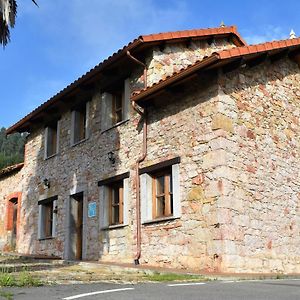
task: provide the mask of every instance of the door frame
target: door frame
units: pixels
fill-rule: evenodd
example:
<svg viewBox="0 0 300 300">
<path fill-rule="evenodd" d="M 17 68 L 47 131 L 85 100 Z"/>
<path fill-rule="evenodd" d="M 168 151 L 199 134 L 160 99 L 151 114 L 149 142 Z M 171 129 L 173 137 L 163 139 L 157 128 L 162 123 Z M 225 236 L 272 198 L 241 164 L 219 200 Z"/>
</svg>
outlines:
<svg viewBox="0 0 300 300">
<path fill-rule="evenodd" d="M 83 193 L 83 216 L 82 223 L 83 221 L 82 228 L 82 260 L 86 260 L 87 259 L 86 255 L 87 251 L 86 252 L 87 246 L 86 244 L 87 240 L 87 194 L 85 189 L 71 189 L 68 198 L 65 202 L 65 209 L 66 213 L 65 222 L 65 231 L 64 229 L 65 236 L 64 255 L 64 259 L 69 260 L 74 260 L 74 259 L 71 255 L 71 221 L 70 217 L 71 211 L 71 206 L 72 196 L 76 196 L 78 194 Z"/>
<path fill-rule="evenodd" d="M 21 211 L 21 203 L 22 193 L 20 192 L 16 192 L 9 194 L 6 198 L 6 232 L 14 230 L 13 229 L 13 205 L 14 205 L 12 200 L 17 198 L 17 211 L 16 230 L 16 240 L 15 249 L 13 250 L 17 251 L 18 249 L 18 243 L 20 235 L 20 223 L 21 219 L 20 215 Z"/>
</svg>

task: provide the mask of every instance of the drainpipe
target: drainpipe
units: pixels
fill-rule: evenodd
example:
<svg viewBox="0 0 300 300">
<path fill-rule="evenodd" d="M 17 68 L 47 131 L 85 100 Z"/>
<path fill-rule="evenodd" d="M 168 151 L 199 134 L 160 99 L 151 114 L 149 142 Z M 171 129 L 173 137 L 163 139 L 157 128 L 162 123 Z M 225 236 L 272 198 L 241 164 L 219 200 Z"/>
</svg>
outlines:
<svg viewBox="0 0 300 300">
<path fill-rule="evenodd" d="M 147 120 L 147 113 L 145 109 L 143 112 L 137 107 L 135 102 L 132 102 L 132 105 L 136 112 L 138 112 L 141 117 L 143 120 L 143 141 L 142 152 L 141 156 L 137 159 L 136 164 L 136 170 L 135 168 L 136 174 L 135 178 L 136 190 L 136 212 L 137 228 L 136 232 L 137 250 L 136 255 L 134 261 L 135 265 L 139 265 L 139 261 L 141 254 L 141 209 L 140 188 L 140 182 L 139 169 L 140 163 L 144 161 L 147 155 L 147 131 L 148 127 Z"/>
<path fill-rule="evenodd" d="M 130 51 L 127 51 L 127 56 L 133 60 L 135 62 L 140 65 L 144 67 L 143 79 L 144 83 L 144 87 L 146 90 L 147 86 L 147 66 L 142 62 L 136 58 L 131 55 Z"/>
<path fill-rule="evenodd" d="M 140 182 L 139 169 L 140 163 L 144 161 L 147 155 L 147 133 L 148 129 L 147 118 L 147 113 L 146 109 L 142 110 L 136 103 L 132 101 L 131 103 L 133 108 L 140 116 L 143 122 L 143 140 L 142 151 L 141 156 L 137 159 L 135 171 L 136 171 L 135 181 L 136 189 L 136 216 L 137 224 L 136 235 L 136 239 L 137 249 L 134 261 L 135 265 L 139 265 L 139 260 L 141 256 L 141 210 L 140 187 Z M 147 66 L 142 62 L 137 59 L 131 55 L 128 50 L 126 55 L 139 65 L 143 66 L 144 70 L 143 76 L 144 86 L 145 90 L 147 87 Z"/>
</svg>

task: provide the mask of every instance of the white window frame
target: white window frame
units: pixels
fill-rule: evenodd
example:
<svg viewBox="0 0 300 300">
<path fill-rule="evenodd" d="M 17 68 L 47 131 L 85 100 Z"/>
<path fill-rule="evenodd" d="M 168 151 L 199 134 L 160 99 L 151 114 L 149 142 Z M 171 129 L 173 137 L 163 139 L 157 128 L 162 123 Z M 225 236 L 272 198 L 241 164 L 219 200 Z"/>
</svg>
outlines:
<svg viewBox="0 0 300 300">
<path fill-rule="evenodd" d="M 113 93 L 105 92 L 102 93 L 101 98 L 101 130 L 102 132 L 119 125 L 129 120 L 130 108 L 130 82 L 129 78 L 128 78 L 124 80 L 123 94 L 122 101 L 122 120 L 117 123 L 114 123 L 113 106 L 114 97 Z"/>
<path fill-rule="evenodd" d="M 175 163 L 170 165 L 171 169 L 172 180 L 173 192 L 173 213 L 171 216 L 167 216 L 159 218 L 153 218 L 153 179 L 154 181 L 153 174 L 164 169 L 159 167 L 159 163 L 155 169 L 155 173 L 154 171 L 147 172 L 143 172 L 140 176 L 140 181 L 141 189 L 140 187 L 141 195 L 141 223 L 157 222 L 163 220 L 173 219 L 180 218 L 181 216 L 180 188 L 180 163 Z"/>
<path fill-rule="evenodd" d="M 98 185 L 99 185 L 100 201 L 99 209 L 100 209 L 99 215 L 100 229 L 107 229 L 112 228 L 123 227 L 129 225 L 128 215 L 129 207 L 129 199 L 130 195 L 129 188 L 130 190 L 129 183 L 129 177 L 126 176 L 126 177 L 118 180 L 116 175 L 116 181 L 112 178 L 108 180 L 104 180 L 103 183 L 99 182 Z M 111 186 L 114 182 L 118 182 L 122 180 L 123 182 L 123 223 L 114 225 L 110 225 L 110 219 L 109 221 L 110 211 L 110 195 L 109 197 L 110 189 L 110 184 Z M 107 184 L 106 181 L 111 181 Z"/>
</svg>

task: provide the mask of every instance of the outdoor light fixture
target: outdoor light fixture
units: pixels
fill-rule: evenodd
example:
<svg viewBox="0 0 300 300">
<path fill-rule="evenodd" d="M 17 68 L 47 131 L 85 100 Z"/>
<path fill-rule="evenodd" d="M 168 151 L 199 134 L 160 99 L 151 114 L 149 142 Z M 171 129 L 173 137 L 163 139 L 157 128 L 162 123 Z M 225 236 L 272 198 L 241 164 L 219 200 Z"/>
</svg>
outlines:
<svg viewBox="0 0 300 300">
<path fill-rule="evenodd" d="M 113 152 L 111 150 L 108 154 L 108 158 L 111 163 L 114 164 L 115 162 L 115 156 Z"/>
<path fill-rule="evenodd" d="M 43 181 L 43 183 L 46 188 L 50 188 L 50 182 L 46 177 Z"/>
</svg>

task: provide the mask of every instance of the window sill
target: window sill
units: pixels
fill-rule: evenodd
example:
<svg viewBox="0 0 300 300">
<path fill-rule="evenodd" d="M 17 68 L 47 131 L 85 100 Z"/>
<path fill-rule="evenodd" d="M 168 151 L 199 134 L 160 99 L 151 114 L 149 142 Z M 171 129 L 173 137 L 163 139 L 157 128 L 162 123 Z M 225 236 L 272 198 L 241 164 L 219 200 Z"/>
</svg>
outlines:
<svg viewBox="0 0 300 300">
<path fill-rule="evenodd" d="M 111 130 L 112 129 L 122 125 L 128 122 L 130 120 L 128 119 L 124 120 L 123 120 L 113 125 L 107 129 L 106 129 L 102 131 L 101 130 L 101 134 Z"/>
<path fill-rule="evenodd" d="M 74 147 L 80 144 L 85 142 L 87 139 L 86 137 L 85 139 L 83 139 L 77 142 L 71 144 L 71 147 Z"/>
<path fill-rule="evenodd" d="M 51 240 L 56 238 L 54 237 L 46 237 L 42 238 L 39 238 L 38 241 Z"/>
<path fill-rule="evenodd" d="M 115 224 L 117 225 L 112 225 L 102 228 L 102 230 L 107 230 L 116 229 L 123 228 L 129 225 L 125 224 Z"/>
<path fill-rule="evenodd" d="M 58 153 L 54 153 L 56 154 L 53 154 L 49 156 L 44 158 L 44 160 L 48 160 L 58 155 Z"/>
<path fill-rule="evenodd" d="M 180 217 L 170 216 L 169 217 L 165 217 L 157 218 L 155 219 L 142 222 L 143 225 L 148 225 L 156 223 L 160 223 L 170 221 L 176 220 L 181 218 Z"/>
</svg>

